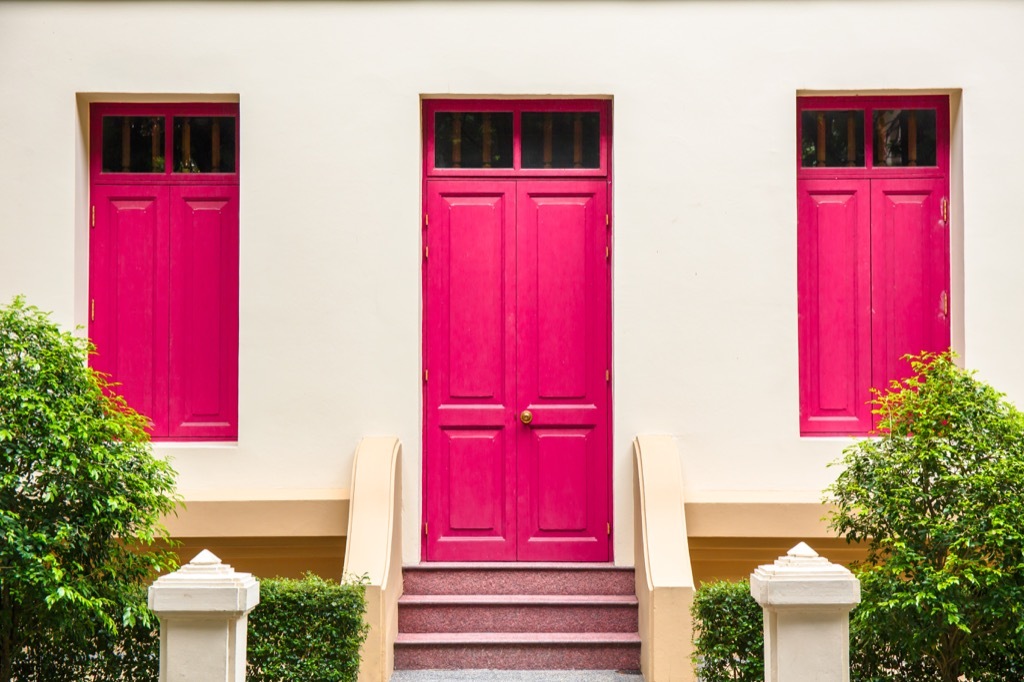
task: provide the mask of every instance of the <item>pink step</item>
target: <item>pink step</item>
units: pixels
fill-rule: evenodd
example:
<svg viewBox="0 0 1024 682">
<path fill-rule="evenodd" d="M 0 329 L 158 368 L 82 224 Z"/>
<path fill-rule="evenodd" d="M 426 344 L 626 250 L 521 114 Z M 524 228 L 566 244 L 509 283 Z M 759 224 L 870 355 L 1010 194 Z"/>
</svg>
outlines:
<svg viewBox="0 0 1024 682">
<path fill-rule="evenodd" d="M 601 670 L 639 670 L 640 639 L 637 633 L 522 633 L 406 633 L 400 632 L 395 643 L 395 669 L 494 669 L 517 670 L 556 669 Z"/>
<path fill-rule="evenodd" d="M 425 633 L 436 632 L 459 633 L 528 632 L 540 633 L 577 632 L 619 632 L 636 633 L 638 628 L 637 601 L 633 595 L 515 595 L 404 595 L 399 602 L 399 631 L 405 633 Z"/>
<path fill-rule="evenodd" d="M 405 594 L 482 594 L 491 595 L 514 594 L 545 594 L 578 595 L 597 594 L 635 595 L 634 570 L 630 567 L 617 567 L 611 564 L 551 563 L 431 563 L 403 567 Z"/>
</svg>

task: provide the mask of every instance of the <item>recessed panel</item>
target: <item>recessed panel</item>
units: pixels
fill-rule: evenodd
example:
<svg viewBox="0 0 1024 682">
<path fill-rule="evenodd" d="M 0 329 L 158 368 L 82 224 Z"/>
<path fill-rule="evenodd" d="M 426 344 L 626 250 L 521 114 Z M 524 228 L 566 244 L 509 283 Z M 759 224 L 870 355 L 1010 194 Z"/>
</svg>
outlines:
<svg viewBox="0 0 1024 682">
<path fill-rule="evenodd" d="M 230 226 L 223 215 L 228 203 L 222 200 L 186 199 L 184 237 L 190 246 L 186 248 L 187 260 L 183 263 L 175 263 L 173 267 L 187 269 L 184 279 L 188 288 L 180 293 L 186 297 L 184 309 L 188 317 L 185 328 L 191 331 L 179 341 L 188 345 L 188 402 L 191 420 L 214 417 L 222 413 L 221 399 L 224 393 L 221 389 L 223 333 L 221 307 L 223 298 L 224 276 L 223 268 L 226 233 Z"/>
<path fill-rule="evenodd" d="M 537 199 L 537 351 L 538 391 L 541 398 L 582 398 L 586 392 L 587 341 L 586 198 L 546 199 Z"/>
<path fill-rule="evenodd" d="M 449 204 L 449 347 L 450 361 L 449 387 L 450 397 L 486 399 L 501 395 L 504 367 L 503 270 L 504 210 L 502 197 L 484 197 L 477 199 L 458 199 Z"/>
<path fill-rule="evenodd" d="M 453 531 L 490 531 L 495 534 L 501 533 L 501 508 L 505 499 L 504 454 L 504 435 L 502 431 L 492 432 L 448 432 L 448 456 L 449 528 Z"/>
<path fill-rule="evenodd" d="M 817 372 L 819 379 L 818 407 L 822 410 L 848 410 L 854 398 L 854 375 L 850 370 L 850 361 L 856 357 L 853 347 L 855 339 L 848 331 L 854 327 L 857 297 L 856 251 L 853 247 L 856 227 L 856 215 L 855 196 L 832 196 L 817 198 L 817 216 L 818 232 L 816 269 L 819 274 L 816 304 L 818 310 L 816 335 L 820 343 Z"/>
<path fill-rule="evenodd" d="M 115 299 L 112 310 L 101 312 L 116 315 L 114 338 L 118 339 L 114 347 L 100 350 L 107 353 L 116 352 L 116 365 L 113 369 L 113 380 L 119 383 L 116 389 L 134 409 L 148 416 L 156 414 L 154 399 L 154 372 L 156 364 L 154 334 L 156 299 L 156 284 L 154 276 L 157 270 L 157 259 L 164 256 L 157 251 L 158 210 L 167 210 L 154 199 L 142 198 L 138 199 L 114 199 L 112 203 L 116 249 Z"/>
<path fill-rule="evenodd" d="M 582 433 L 567 433 L 551 432 L 537 435 L 537 481 L 538 527 L 541 532 L 573 531 L 577 532 L 586 530 L 588 497 L 587 492 L 588 477 L 587 436 Z"/>
</svg>

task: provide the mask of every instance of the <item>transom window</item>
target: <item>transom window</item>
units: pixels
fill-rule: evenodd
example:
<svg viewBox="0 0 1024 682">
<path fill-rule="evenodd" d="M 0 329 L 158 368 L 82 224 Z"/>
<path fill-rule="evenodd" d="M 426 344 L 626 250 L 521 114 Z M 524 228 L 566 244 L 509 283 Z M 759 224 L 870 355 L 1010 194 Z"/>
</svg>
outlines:
<svg viewBox="0 0 1024 682">
<path fill-rule="evenodd" d="M 608 170 L 609 100 L 532 100 L 528 101 L 466 100 L 425 100 L 424 105 L 424 121 L 427 145 L 425 164 L 427 173 L 432 176 L 485 175 L 572 175 L 595 176 L 606 175 Z"/>
</svg>

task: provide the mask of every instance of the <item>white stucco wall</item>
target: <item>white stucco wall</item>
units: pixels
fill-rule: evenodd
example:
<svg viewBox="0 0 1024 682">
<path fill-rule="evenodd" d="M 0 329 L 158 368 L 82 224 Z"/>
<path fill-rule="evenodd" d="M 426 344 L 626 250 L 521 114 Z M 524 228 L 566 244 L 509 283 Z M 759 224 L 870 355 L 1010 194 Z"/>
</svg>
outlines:
<svg viewBox="0 0 1024 682">
<path fill-rule="evenodd" d="M 632 564 L 630 440 L 639 432 L 670 433 L 679 439 L 688 501 L 816 501 L 845 440 L 799 438 L 796 292 L 795 97 L 801 91 L 919 90 L 957 94 L 953 164 L 954 336 L 967 364 L 1024 404 L 1023 218 L 1019 207 L 1024 141 L 1015 122 L 1024 109 L 1020 40 L 1024 3 L 891 1 L 509 2 L 0 3 L 0 301 L 22 292 L 65 324 L 86 325 L 88 180 L 84 128 L 88 101 L 178 94 L 238 96 L 241 114 L 240 430 L 237 446 L 160 446 L 175 461 L 184 494 L 194 500 L 337 496 L 348 486 L 352 451 L 363 434 L 396 434 L 405 445 L 405 559 L 419 558 L 421 422 L 420 346 L 421 94 L 614 96 L 614 422 L 616 562 Z"/>
</svg>

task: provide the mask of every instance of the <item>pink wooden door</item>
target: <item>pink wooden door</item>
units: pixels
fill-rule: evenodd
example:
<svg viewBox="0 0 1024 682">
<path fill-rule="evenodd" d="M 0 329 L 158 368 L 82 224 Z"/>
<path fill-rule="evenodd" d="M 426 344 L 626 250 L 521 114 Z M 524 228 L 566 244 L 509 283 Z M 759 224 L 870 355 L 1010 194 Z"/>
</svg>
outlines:
<svg viewBox="0 0 1024 682">
<path fill-rule="evenodd" d="M 870 259 L 871 216 L 870 181 L 862 179 L 838 180 L 803 180 L 798 183 L 798 208 L 800 277 L 798 298 L 801 352 L 801 427 L 802 432 L 848 433 L 867 432 L 871 426 L 871 409 L 865 398 L 869 393 L 871 377 L 871 292 Z"/>
<path fill-rule="evenodd" d="M 516 559 L 516 509 L 515 282 L 515 181 L 428 181 L 428 208 L 426 284 L 426 453 L 426 552 L 431 561 L 472 560 L 509 561 Z"/>
<path fill-rule="evenodd" d="M 109 375 L 119 384 L 116 389 L 134 409 L 146 415 L 158 426 L 166 425 L 168 405 L 168 334 L 167 297 L 169 225 L 169 189 L 163 186 L 129 185 L 97 185 L 92 188 L 92 200 L 95 212 L 90 238 L 90 313 L 89 336 L 99 351 L 90 361 L 94 368 Z"/>
<path fill-rule="evenodd" d="M 604 180 L 519 181 L 517 203 L 517 379 L 518 409 L 530 411 L 531 423 L 518 422 L 518 559 L 526 561 L 609 561 L 609 486 L 608 427 L 609 337 L 608 314 L 609 289 L 608 238 L 605 225 L 607 184 Z"/>
<path fill-rule="evenodd" d="M 607 561 L 609 557 L 609 448 L 608 444 L 609 282 L 606 180 L 432 180 L 427 182 L 426 361 L 426 558 L 435 561 Z M 532 413 L 528 424 L 521 418 L 524 411 Z"/>
<path fill-rule="evenodd" d="M 948 320 L 949 233 L 942 215 L 941 203 L 946 190 L 945 178 L 872 180 L 872 240 L 871 263 L 874 297 L 873 304 L 872 346 L 875 361 L 873 383 L 878 388 L 887 387 L 887 380 L 901 378 L 910 375 L 910 366 L 902 357 L 907 354 L 916 354 L 925 349 L 947 349 L 950 344 L 950 328 Z"/>
<path fill-rule="evenodd" d="M 170 291 L 170 328 L 169 349 L 171 365 L 167 437 L 183 439 L 226 438 L 234 436 L 237 419 L 238 327 L 238 185 L 212 185 L 208 186 L 180 186 L 171 188 Z"/>
</svg>

